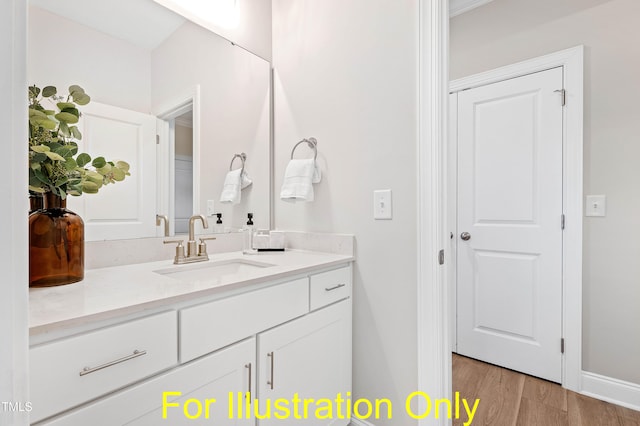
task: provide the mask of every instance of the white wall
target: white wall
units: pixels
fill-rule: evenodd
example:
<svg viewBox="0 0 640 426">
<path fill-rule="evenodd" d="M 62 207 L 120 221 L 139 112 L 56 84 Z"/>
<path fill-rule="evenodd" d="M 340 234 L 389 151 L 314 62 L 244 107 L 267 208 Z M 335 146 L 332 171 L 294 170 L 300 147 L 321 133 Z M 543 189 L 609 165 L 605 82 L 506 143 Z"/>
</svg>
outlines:
<svg viewBox="0 0 640 426">
<path fill-rule="evenodd" d="M 272 29 L 271 10 L 272 6 L 270 0 L 236 0 L 238 9 L 239 21 L 237 27 L 232 28 L 212 27 L 213 31 L 261 57 L 270 62 L 272 57 L 271 40 L 271 33 Z"/>
<path fill-rule="evenodd" d="M 270 96 L 270 63 L 240 48 L 194 24 L 187 22 L 152 52 L 152 105 L 155 112 L 169 101 L 181 95 L 196 85 L 200 86 L 201 99 L 200 156 L 193 161 L 200 163 L 200 198 L 201 214 L 206 213 L 206 200 L 215 200 L 215 211 L 223 213 L 224 226 L 240 227 L 245 223 L 248 211 L 254 213 L 256 227 L 269 228 L 269 155 L 270 133 L 269 118 Z M 242 191 L 242 202 L 235 206 L 224 205 L 218 202 L 226 175 L 233 155 L 242 152 L 247 154 L 246 169 L 254 184 Z"/>
<path fill-rule="evenodd" d="M 22 404 L 23 410 L 28 399 L 28 352 L 27 314 L 28 284 L 27 179 L 24 167 L 27 163 L 26 143 L 27 139 L 26 53 L 26 2 L 18 0 L 0 2 L 0 58 L 0 90 L 5 100 L 0 107 L 0 125 L 6 138 L 4 146 L 5 176 L 0 182 L 0 196 L 7 205 L 0 212 L 0 235 L 4 236 L 0 254 L 0 268 L 4 277 L 0 282 L 0 334 L 2 341 L 0 345 L 0 401 Z M 18 425 L 29 424 L 27 411 L 9 411 L 0 406 L 0 425 Z"/>
<path fill-rule="evenodd" d="M 150 51 L 133 45 L 34 6 L 29 6 L 28 63 L 27 75 L 29 84 L 36 84 L 41 88 L 47 85 L 55 85 L 61 94 L 65 94 L 68 87 L 73 84 L 81 85 L 95 101 L 146 113 L 150 113 Z"/>
<path fill-rule="evenodd" d="M 275 216 L 277 229 L 323 232 L 355 233 L 357 262 L 354 271 L 354 398 L 385 398 L 394 400 L 394 420 L 371 420 L 376 425 L 416 424 L 403 416 L 405 397 L 417 389 L 416 296 L 417 203 L 416 196 L 418 2 L 387 0 L 273 0 L 273 63 L 275 74 Z M 323 172 L 323 181 L 315 186 L 315 202 L 291 205 L 278 199 L 284 171 L 293 145 L 305 136 L 318 139 L 318 159 Z M 393 189 L 393 221 L 374 221 L 372 214 L 374 189 Z M 311 155 L 307 148 L 301 145 L 296 156 Z"/>
<path fill-rule="evenodd" d="M 554 0 L 497 0 L 451 20 L 451 78 L 454 79 L 581 44 L 585 45 L 585 77 L 584 194 L 607 194 L 607 218 L 584 218 L 583 275 L 583 370 L 640 384 L 640 308 L 640 286 L 637 281 L 640 274 L 640 192 L 638 188 L 640 173 L 637 163 L 640 153 L 638 138 L 640 131 L 640 52 L 638 18 L 640 14 L 640 3 L 636 0 L 587 0 L 580 2 L 558 2 Z"/>
</svg>

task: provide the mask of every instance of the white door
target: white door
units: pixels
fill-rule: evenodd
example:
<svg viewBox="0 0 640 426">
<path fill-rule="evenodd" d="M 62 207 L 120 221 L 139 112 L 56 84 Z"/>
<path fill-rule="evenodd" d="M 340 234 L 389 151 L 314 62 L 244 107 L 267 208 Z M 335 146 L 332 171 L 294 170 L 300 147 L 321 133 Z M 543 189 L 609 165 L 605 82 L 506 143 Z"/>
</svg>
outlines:
<svg viewBox="0 0 640 426">
<path fill-rule="evenodd" d="M 84 194 L 80 197 L 68 197 L 68 207 L 81 216 L 85 224 L 85 239 L 89 241 L 95 240 L 146 237 L 156 236 L 156 117 L 149 115 L 109 105 L 92 102 L 84 107 L 79 125 L 83 137 L 79 144 L 79 151 L 88 153 L 93 158 L 102 156 L 109 161 L 123 160 L 130 164 L 130 174 L 124 181 L 102 187 L 97 194 Z"/>
<path fill-rule="evenodd" d="M 557 68 L 460 92 L 457 101 L 458 174 L 457 243 L 457 353 L 556 382 L 561 382 L 562 248 L 562 205 L 563 108 L 559 91 L 563 86 L 563 68 Z"/>
</svg>

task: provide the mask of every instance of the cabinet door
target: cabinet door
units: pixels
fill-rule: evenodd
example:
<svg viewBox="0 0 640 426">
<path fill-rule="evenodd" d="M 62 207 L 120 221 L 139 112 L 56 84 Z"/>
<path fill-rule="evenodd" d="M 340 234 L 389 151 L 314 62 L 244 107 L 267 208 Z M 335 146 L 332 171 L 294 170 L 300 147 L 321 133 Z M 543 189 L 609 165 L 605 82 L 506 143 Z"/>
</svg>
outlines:
<svg viewBox="0 0 640 426">
<path fill-rule="evenodd" d="M 261 426 L 291 424 L 344 426 L 348 424 L 346 402 L 336 403 L 337 398 L 346 400 L 350 397 L 351 385 L 351 298 L 258 335 L 258 355 L 259 373 L 258 394 L 259 402 L 258 407 L 253 406 L 254 414 L 257 410 L 257 423 Z M 311 399 L 315 401 L 307 405 L 306 414 L 304 399 Z M 266 410 L 271 403 L 271 411 Z"/>
<path fill-rule="evenodd" d="M 237 409 L 232 419 L 229 412 L 229 396 L 233 395 L 237 406 L 238 392 L 242 393 L 241 398 L 247 398 L 246 393 L 250 386 L 253 395 L 255 384 L 255 339 L 253 338 L 198 360 L 153 379 L 110 396 L 44 424 L 57 426 L 116 425 L 155 426 L 168 423 L 172 426 L 205 424 L 237 426 L 254 425 L 254 420 L 238 419 Z M 163 419 L 163 402 L 165 398 L 168 403 L 166 407 L 166 418 Z M 206 400 L 217 400 L 208 404 Z M 174 392 L 165 396 L 164 392 Z M 207 419 L 207 405 L 209 410 Z"/>
</svg>

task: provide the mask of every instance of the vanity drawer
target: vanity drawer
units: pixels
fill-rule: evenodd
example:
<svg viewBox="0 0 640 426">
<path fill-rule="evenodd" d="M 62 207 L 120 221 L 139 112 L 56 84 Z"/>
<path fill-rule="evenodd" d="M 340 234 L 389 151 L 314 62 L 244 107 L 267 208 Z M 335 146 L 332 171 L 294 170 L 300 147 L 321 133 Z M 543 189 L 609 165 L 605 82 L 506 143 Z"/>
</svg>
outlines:
<svg viewBox="0 0 640 426">
<path fill-rule="evenodd" d="M 310 310 L 312 311 L 345 298 L 350 297 L 351 293 L 351 268 L 349 266 L 310 276 Z"/>
<path fill-rule="evenodd" d="M 177 318 L 175 310 L 160 314 L 33 347 L 30 350 L 31 400 L 33 407 L 30 421 L 35 422 L 72 407 L 105 394 L 177 364 Z"/>
<path fill-rule="evenodd" d="M 309 311 L 309 294 L 308 277 L 297 280 L 184 309 L 180 311 L 179 333 L 180 339 L 180 362 L 184 363 L 270 328 L 305 314 Z"/>
</svg>

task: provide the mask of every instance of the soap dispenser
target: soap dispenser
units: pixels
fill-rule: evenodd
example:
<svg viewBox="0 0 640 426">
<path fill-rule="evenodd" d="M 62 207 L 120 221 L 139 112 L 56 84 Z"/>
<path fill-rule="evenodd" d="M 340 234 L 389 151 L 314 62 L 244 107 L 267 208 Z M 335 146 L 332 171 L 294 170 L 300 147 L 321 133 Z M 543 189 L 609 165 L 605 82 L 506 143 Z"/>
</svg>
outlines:
<svg viewBox="0 0 640 426">
<path fill-rule="evenodd" d="M 222 233 L 224 232 L 224 228 L 222 220 L 222 213 L 216 213 L 215 215 L 217 216 L 217 220 L 214 226 L 214 232 L 217 233 Z"/>
<path fill-rule="evenodd" d="M 254 233 L 253 224 L 254 226 L 253 217 L 253 213 L 248 213 L 247 216 L 248 220 L 244 229 L 244 245 L 243 254 L 254 254 L 259 252 L 253 248 L 253 231 Z"/>
</svg>

